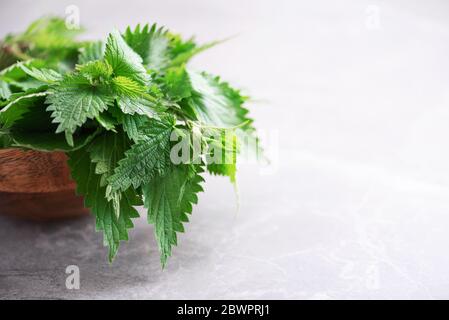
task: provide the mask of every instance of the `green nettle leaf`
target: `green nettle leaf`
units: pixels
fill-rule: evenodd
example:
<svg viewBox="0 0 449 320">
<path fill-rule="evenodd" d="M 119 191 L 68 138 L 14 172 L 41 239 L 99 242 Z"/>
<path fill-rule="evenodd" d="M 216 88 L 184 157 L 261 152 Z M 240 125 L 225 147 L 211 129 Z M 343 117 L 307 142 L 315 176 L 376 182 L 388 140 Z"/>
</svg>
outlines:
<svg viewBox="0 0 449 320">
<path fill-rule="evenodd" d="M 140 216 L 133 206 L 137 204 L 131 195 L 124 193 L 120 200 L 120 214 L 117 218 L 113 204 L 105 198 L 105 188 L 102 184 L 101 179 L 101 175 L 95 174 L 96 170 L 97 164 L 91 161 L 89 154 L 85 148 L 77 151 L 69 153 L 69 159 L 68 163 L 70 167 L 72 178 L 77 182 L 77 193 L 84 196 L 86 207 L 91 209 L 96 218 L 96 227 L 97 231 L 103 231 L 105 245 L 109 246 L 109 261 L 112 262 L 117 253 L 121 239 L 122 240 L 128 241 L 128 229 L 133 227 L 132 219 Z"/>
<path fill-rule="evenodd" d="M 35 21 L 24 33 L 8 35 L 0 42 L 0 149 L 9 148 L 29 149 L 45 152 L 63 152 L 67 154 L 72 177 L 77 185 L 77 193 L 84 197 L 85 207 L 89 208 L 95 217 L 97 231 L 103 231 L 105 245 L 109 247 L 109 262 L 116 256 L 121 241 L 128 240 L 128 230 L 139 215 L 134 207 L 144 205 L 148 212 L 148 222 L 154 225 L 154 233 L 159 247 L 161 264 L 165 266 L 178 240 L 177 233 L 182 232 L 201 191 L 204 171 L 228 177 L 235 185 L 237 159 L 243 134 L 256 138 L 255 130 L 244 106 L 246 98 L 228 84 L 206 73 L 189 71 L 186 64 L 194 55 L 220 42 L 215 42 L 199 45 L 191 38 L 186 40 L 155 24 L 127 28 L 123 34 L 116 30 L 110 33 L 105 41 L 77 41 L 75 37 L 81 30 L 71 30 L 61 18 L 48 17 Z"/>
<path fill-rule="evenodd" d="M 76 69 L 78 70 L 80 74 L 87 78 L 91 84 L 95 84 L 99 82 L 103 82 L 109 80 L 113 72 L 112 67 L 108 63 L 103 61 L 98 60 L 96 61 L 91 61 L 86 63 L 82 65 L 78 65 Z"/>
<path fill-rule="evenodd" d="M 136 114 L 143 115 L 150 117 L 157 117 L 158 113 L 164 112 L 165 108 L 160 104 L 158 100 L 147 92 L 148 89 L 144 86 L 129 78 L 121 76 L 119 76 L 112 79 L 112 86 L 117 94 L 117 102 L 123 113 L 132 115 Z"/>
<path fill-rule="evenodd" d="M 123 36 L 128 45 L 137 53 L 138 53 L 143 60 L 144 65 L 150 69 L 155 71 L 159 71 L 171 67 L 181 66 L 189 61 L 193 56 L 218 44 L 220 41 L 208 43 L 202 46 L 197 46 L 193 39 L 184 42 L 179 35 L 172 34 L 162 27 L 158 27 L 154 23 L 151 27 L 147 24 L 142 28 L 138 24 L 134 30 L 128 27 Z"/>
<path fill-rule="evenodd" d="M 115 90 L 118 94 L 122 96 L 126 96 L 130 98 L 138 98 L 144 96 L 147 92 L 147 88 L 143 85 L 142 85 L 130 78 L 122 76 L 118 76 L 112 79 L 112 84 Z"/>
<path fill-rule="evenodd" d="M 20 97 L 2 114 L 0 111 L 0 119 L 5 115 L 6 122 L 4 124 L 10 139 L 11 146 L 19 147 L 41 151 L 72 151 L 81 148 L 94 139 L 99 132 L 99 129 L 80 130 L 74 136 L 74 145 L 70 146 L 62 135 L 54 135 L 57 125 L 53 123 L 49 113 L 46 111 L 45 98 L 46 93 L 37 93 Z"/>
<path fill-rule="evenodd" d="M 248 110 L 242 107 L 245 100 L 237 91 L 229 87 L 229 85 L 220 81 L 218 77 L 214 77 L 205 73 L 189 71 L 189 77 L 193 91 L 192 97 L 189 102 L 189 104 L 198 120 L 206 124 L 226 128 L 240 126 L 251 121 L 247 116 Z"/>
<path fill-rule="evenodd" d="M 172 68 L 167 71 L 164 80 L 165 89 L 167 90 L 167 94 L 172 100 L 177 101 L 190 97 L 192 94 L 192 87 L 189 76 L 187 72 L 184 67 L 179 67 L 177 68 Z"/>
<path fill-rule="evenodd" d="M 200 174 L 204 171 L 200 165 L 183 165 L 173 166 L 162 176 L 158 175 L 142 187 L 142 191 L 144 196 L 144 204 L 148 211 L 148 222 L 155 225 L 155 233 L 161 254 L 161 262 L 164 267 L 171 254 L 171 247 L 177 244 L 177 237 L 176 232 L 184 232 L 183 222 L 188 222 L 188 216 L 192 211 L 192 206 L 198 202 L 197 193 L 203 191 L 201 184 L 204 181 Z"/>
<path fill-rule="evenodd" d="M 23 65 L 21 67 L 24 72 L 37 80 L 42 81 L 42 82 L 51 84 L 62 80 L 62 75 L 58 73 L 58 72 L 51 69 L 47 69 L 45 68 L 39 69 L 34 67 L 28 68 L 27 66 Z"/>
<path fill-rule="evenodd" d="M 24 96 L 20 96 L 13 100 L 7 105 L 4 108 L 0 109 L 0 123 L 2 126 L 7 128 L 12 126 L 16 121 L 22 118 L 22 116 L 28 112 L 30 108 L 38 104 L 42 103 L 43 99 L 48 93 L 46 92 L 40 92 L 36 93 L 32 93 Z"/>
<path fill-rule="evenodd" d="M 108 195 L 118 191 L 125 191 L 131 186 L 135 189 L 139 187 L 143 184 L 150 181 L 156 174 L 163 175 L 170 164 L 170 137 L 175 124 L 175 119 L 171 117 L 162 121 L 154 119 L 149 119 L 148 125 L 139 130 L 140 138 L 125 154 L 125 158 L 121 160 L 113 175 L 109 178 Z"/>
<path fill-rule="evenodd" d="M 28 74 L 24 71 L 24 67 L 32 68 L 33 67 L 40 68 L 44 66 L 45 64 L 40 60 L 30 60 L 23 62 L 19 61 L 15 63 L 0 71 L 0 76 L 8 82 L 11 81 L 19 81 L 24 79 L 27 75 Z"/>
<path fill-rule="evenodd" d="M 92 119 L 98 116 L 100 112 L 104 111 L 112 103 L 113 99 L 110 94 L 108 88 L 104 86 L 94 86 L 89 83 L 86 78 L 77 75 L 73 76 L 67 76 L 54 90 L 47 98 L 46 102 L 50 105 L 46 110 L 51 111 L 54 122 L 59 123 L 56 133 L 65 132 L 66 138 L 69 145 L 73 145 L 73 135 L 76 129 L 85 123 L 87 119 Z"/>
<path fill-rule="evenodd" d="M 105 60 L 109 63 L 113 70 L 115 76 L 123 76 L 134 80 L 143 85 L 145 85 L 150 82 L 150 77 L 142 63 L 142 58 L 130 48 L 121 35 L 116 29 L 109 36 L 107 40 L 105 52 Z"/>
<path fill-rule="evenodd" d="M 118 132 L 117 131 L 115 127 L 118 123 L 116 119 L 113 116 L 106 112 L 102 112 L 104 113 L 101 113 L 95 118 L 102 127 L 108 131 Z"/>
<path fill-rule="evenodd" d="M 17 88 L 27 91 L 26 90 L 34 88 L 38 88 L 46 84 L 45 83 L 30 76 L 23 70 L 26 68 L 42 68 L 43 65 L 45 65 L 43 61 L 39 60 L 31 60 L 24 62 L 17 62 L 4 69 L 0 71 L 0 81 L 1 81 L 7 84 L 7 89 L 12 93 Z"/>
<path fill-rule="evenodd" d="M 101 41 L 97 41 L 95 42 L 91 42 L 87 44 L 83 47 L 79 49 L 78 63 L 81 64 L 85 64 L 92 61 L 104 59 L 105 44 Z"/>
<path fill-rule="evenodd" d="M 122 123 L 124 131 L 125 131 L 130 139 L 136 142 L 137 141 L 141 139 L 140 135 L 141 137 L 140 129 L 147 125 L 149 121 L 148 117 L 140 115 L 134 115 L 124 114 L 122 117 Z"/>
<path fill-rule="evenodd" d="M 167 31 L 162 28 L 157 28 L 156 25 L 153 25 L 150 31 L 150 35 L 148 43 L 148 53 L 144 59 L 144 63 L 146 64 L 149 69 L 155 70 L 159 70 L 163 68 L 168 65 L 169 61 L 167 56 L 167 52 L 169 44 L 169 40 L 167 37 Z"/>
<path fill-rule="evenodd" d="M 9 87 L 8 83 L 5 82 L 0 79 L 0 98 L 5 100 L 9 98 L 11 95 L 11 91 Z"/>
<path fill-rule="evenodd" d="M 150 29 L 149 25 L 145 25 L 142 29 L 139 24 L 132 32 L 129 26 L 123 36 L 125 40 L 134 51 L 139 54 L 143 61 L 144 65 L 151 69 L 159 70 L 167 65 L 169 61 L 167 52 L 170 40 L 167 35 L 167 31 L 163 28 L 157 28 L 156 24 L 153 24 Z"/>
<path fill-rule="evenodd" d="M 101 186 L 107 186 L 107 179 L 113 174 L 114 170 L 118 163 L 125 155 L 125 151 L 129 149 L 130 143 L 128 139 L 123 132 L 119 132 L 115 133 L 111 132 L 105 132 L 95 139 L 95 140 L 88 148 L 92 162 L 96 164 L 95 173 L 101 176 Z"/>
<path fill-rule="evenodd" d="M 122 96 L 117 99 L 119 105 L 124 113 L 132 115 L 136 113 L 140 115 L 145 115 L 149 117 L 157 117 L 158 113 L 157 109 L 160 109 L 157 104 L 142 97 L 133 99 L 126 96 Z"/>
</svg>

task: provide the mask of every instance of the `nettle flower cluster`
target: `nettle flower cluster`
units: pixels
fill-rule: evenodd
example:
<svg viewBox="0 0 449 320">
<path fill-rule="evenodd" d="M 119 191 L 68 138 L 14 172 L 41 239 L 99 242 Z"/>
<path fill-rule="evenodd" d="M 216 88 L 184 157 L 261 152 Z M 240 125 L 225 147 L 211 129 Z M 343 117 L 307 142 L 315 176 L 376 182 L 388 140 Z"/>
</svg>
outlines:
<svg viewBox="0 0 449 320">
<path fill-rule="evenodd" d="M 85 204 L 96 217 L 96 229 L 104 232 L 104 242 L 109 248 L 109 261 L 115 257 L 121 240 L 128 240 L 128 229 L 133 227 L 132 219 L 140 216 L 134 206 L 144 206 L 148 211 L 148 221 L 153 225 L 161 256 L 161 261 L 164 266 L 177 240 L 176 233 L 184 230 L 183 226 L 197 201 L 197 194 L 202 191 L 203 172 L 227 176 L 235 183 L 237 155 L 243 139 L 257 141 L 255 131 L 243 105 L 246 98 L 217 77 L 204 72 L 193 71 L 185 66 L 191 57 L 215 44 L 197 45 L 192 39 L 185 41 L 180 37 L 154 25 L 128 29 L 123 33 L 112 31 L 104 42 L 75 41 L 75 37 L 79 31 L 67 29 L 63 20 L 56 18 L 45 18 L 34 22 L 23 34 L 7 36 L 0 44 L 0 148 L 23 148 L 48 152 L 63 151 L 68 155 L 72 178 L 76 181 L 78 193 L 84 196 Z"/>
</svg>

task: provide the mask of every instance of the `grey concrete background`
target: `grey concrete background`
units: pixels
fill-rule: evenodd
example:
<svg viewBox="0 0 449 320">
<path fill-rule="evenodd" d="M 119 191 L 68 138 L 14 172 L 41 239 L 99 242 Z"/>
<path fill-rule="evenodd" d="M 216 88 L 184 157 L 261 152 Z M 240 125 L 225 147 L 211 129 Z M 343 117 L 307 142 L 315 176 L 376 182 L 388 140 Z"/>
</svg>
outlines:
<svg viewBox="0 0 449 320">
<path fill-rule="evenodd" d="M 142 219 L 131 233 L 131 241 L 123 245 L 113 265 L 108 265 L 100 234 L 95 234 L 91 218 L 61 223 L 37 224 L 0 217 L 0 298 L 98 299 L 103 298 L 169 299 L 274 298 L 286 299 L 387 298 L 449 298 L 449 233 L 449 151 L 447 140 L 449 133 L 449 2 L 443 0 L 417 1 L 320 0 L 316 1 L 200 1 L 1 1 L 0 34 L 22 30 L 31 20 L 47 13 L 64 14 L 67 4 L 79 6 L 82 24 L 88 29 L 87 38 L 104 37 L 114 26 L 120 29 L 138 22 L 158 22 L 186 35 L 196 35 L 200 42 L 235 36 L 232 40 L 195 58 L 191 66 L 219 74 L 257 99 L 251 106 L 252 114 L 262 132 L 276 133 L 264 140 L 274 164 L 267 169 L 245 164 L 239 174 L 240 208 L 237 212 L 233 190 L 225 179 L 210 178 L 191 219 L 166 270 L 161 270 L 151 227 Z M 72 264 L 78 265 L 81 273 L 81 289 L 72 291 L 65 289 L 65 267 Z"/>
</svg>

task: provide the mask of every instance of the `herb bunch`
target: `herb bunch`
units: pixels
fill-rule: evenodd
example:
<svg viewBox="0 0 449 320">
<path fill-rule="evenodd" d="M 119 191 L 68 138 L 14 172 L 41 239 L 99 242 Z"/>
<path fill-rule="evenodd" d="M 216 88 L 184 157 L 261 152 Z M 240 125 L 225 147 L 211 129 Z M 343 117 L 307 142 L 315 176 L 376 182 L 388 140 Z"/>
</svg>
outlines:
<svg viewBox="0 0 449 320">
<path fill-rule="evenodd" d="M 69 30 L 61 18 L 47 17 L 34 22 L 21 34 L 7 36 L 0 44 L 0 148 L 21 148 L 48 152 L 62 151 L 67 154 L 72 177 L 77 184 L 77 193 L 84 196 L 85 204 L 96 217 L 96 229 L 104 232 L 104 242 L 109 248 L 109 261 L 113 261 L 122 240 L 128 240 L 128 229 L 133 227 L 133 219 L 139 216 L 135 206 L 144 206 L 148 212 L 148 222 L 153 224 L 163 267 L 171 254 L 172 246 L 177 244 L 177 232 L 182 232 L 202 188 L 204 172 L 226 176 L 235 184 L 237 154 L 240 149 L 242 136 L 255 139 L 255 131 L 243 105 L 247 98 L 217 77 L 204 72 L 191 71 L 186 65 L 190 58 L 215 44 L 197 45 L 193 39 L 185 40 L 163 28 L 147 25 L 128 28 L 122 33 L 116 30 L 110 33 L 105 41 L 77 41 L 76 37 L 80 30 Z M 181 148 L 184 153 L 181 161 L 176 157 Z"/>
</svg>

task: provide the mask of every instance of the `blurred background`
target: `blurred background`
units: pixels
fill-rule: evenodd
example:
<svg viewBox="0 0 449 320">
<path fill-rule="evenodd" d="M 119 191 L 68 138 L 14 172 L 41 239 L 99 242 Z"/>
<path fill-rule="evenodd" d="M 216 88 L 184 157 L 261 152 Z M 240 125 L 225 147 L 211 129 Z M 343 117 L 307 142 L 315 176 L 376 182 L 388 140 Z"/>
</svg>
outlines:
<svg viewBox="0 0 449 320">
<path fill-rule="evenodd" d="M 407 0 L 275 1 L 261 0 L 75 1 L 33 1 L 16 0 L 0 2 L 0 36 L 21 31 L 33 20 L 47 14 L 67 15 L 67 8 L 79 8 L 80 22 L 88 31 L 82 36 L 87 39 L 104 39 L 114 27 L 120 30 L 138 23 L 155 22 L 187 37 L 195 35 L 199 43 L 231 37 L 228 41 L 194 58 L 191 67 L 218 74 L 254 98 L 249 107 L 271 162 L 271 166 L 243 164 L 238 175 L 240 204 L 238 209 L 233 188 L 225 178 L 208 177 L 206 188 L 166 269 L 162 272 L 151 228 L 142 217 L 130 235 L 130 242 L 122 245 L 115 262 L 109 266 L 100 235 L 95 233 L 92 218 L 60 223 L 38 224 L 0 217 L 0 298 L 57 298 L 252 299 L 449 298 L 449 147 L 449 2 L 442 0 L 415 1 Z M 65 267 L 73 264 L 79 266 L 81 274 L 81 290 L 67 290 L 65 286 Z"/>
</svg>

